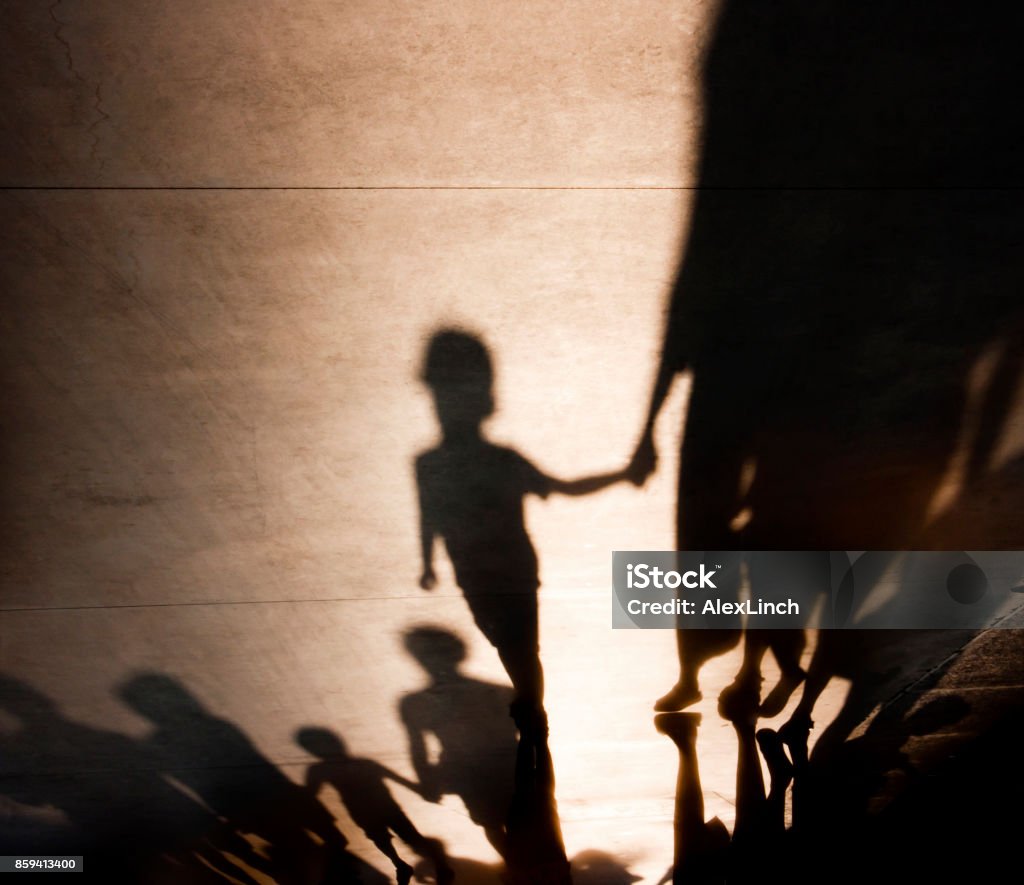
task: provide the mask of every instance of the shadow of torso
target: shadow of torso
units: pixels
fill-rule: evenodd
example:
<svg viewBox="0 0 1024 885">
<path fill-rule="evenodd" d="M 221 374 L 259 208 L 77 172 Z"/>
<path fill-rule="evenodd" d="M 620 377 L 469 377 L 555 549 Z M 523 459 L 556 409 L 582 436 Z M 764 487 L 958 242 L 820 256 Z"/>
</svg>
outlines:
<svg viewBox="0 0 1024 885">
<path fill-rule="evenodd" d="M 1024 229 L 1024 205 L 1011 189 L 1024 177 L 1014 154 L 1020 117 L 1010 110 L 1017 80 L 1013 30 L 993 16 L 970 16 L 943 3 L 923 14 L 904 4 L 808 4 L 785 0 L 780 4 L 725 2 L 705 66 L 705 139 L 691 228 L 673 299 L 665 356 L 693 369 L 694 383 L 683 448 L 680 506 L 681 546 L 709 546 L 735 539 L 727 525 L 744 504 L 754 512 L 743 541 L 751 548 L 900 548 L 917 536 L 955 446 L 964 415 L 967 375 L 988 343 L 1022 322 L 1022 269 L 1017 244 Z M 739 500 L 743 464 L 757 465 L 748 499 Z"/>
</svg>

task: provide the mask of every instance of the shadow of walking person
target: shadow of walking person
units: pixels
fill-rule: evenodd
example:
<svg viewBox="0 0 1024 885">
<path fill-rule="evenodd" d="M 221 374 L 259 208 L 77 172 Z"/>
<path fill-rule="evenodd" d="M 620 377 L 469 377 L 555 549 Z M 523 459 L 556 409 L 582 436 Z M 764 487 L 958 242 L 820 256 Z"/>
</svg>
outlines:
<svg viewBox="0 0 1024 885">
<path fill-rule="evenodd" d="M 719 5 L 702 73 L 704 124 L 697 188 L 685 248 L 675 282 L 651 402 L 633 459 L 632 475 L 637 481 L 655 468 L 654 424 L 676 374 L 693 374 L 678 477 L 677 548 L 684 550 L 892 550 L 917 548 L 965 427 L 971 373 L 994 345 L 1020 339 L 1024 269 L 1017 254 L 1024 229 L 1018 115 L 1009 113 L 1020 84 L 1016 20 L 1001 12 L 964 19 L 954 3 L 931 4 L 926 15 L 911 4 L 755 3 L 727 0 Z M 678 710 L 697 698 L 697 672 L 707 660 L 731 646 L 726 635 L 679 634 L 680 680 L 659 707 Z M 976 433 L 988 453 L 997 428 L 1002 428 L 1021 363 L 1019 350 L 1003 349 Z M 793 668 L 771 710 L 800 676 Z M 942 545 L 964 550 L 955 527 Z"/>
<path fill-rule="evenodd" d="M 329 785 L 337 791 L 352 819 L 395 868 L 398 885 L 409 885 L 415 868 L 403 860 L 393 845 L 392 835 L 396 836 L 421 856 L 432 861 L 438 885 L 452 882 L 452 872 L 447 863 L 443 844 L 439 840 L 422 835 L 391 794 L 386 784 L 389 779 L 418 793 L 420 787 L 375 761 L 350 755 L 340 737 L 330 730 L 316 727 L 305 727 L 296 732 L 296 743 L 320 760 L 308 768 L 305 785 L 315 800 L 324 786 Z"/>
<path fill-rule="evenodd" d="M 236 833 L 258 838 L 266 847 L 247 851 L 243 860 L 281 885 L 300 885 L 321 880 L 327 870 L 345 856 L 346 840 L 325 808 L 262 755 L 239 727 L 210 713 L 180 682 L 164 674 L 143 672 L 122 683 L 118 693 L 125 703 L 152 723 L 155 729 L 141 742 L 147 756 L 165 774 L 181 784 Z M 359 881 L 353 872 L 347 881 Z"/>
<path fill-rule="evenodd" d="M 420 626 L 409 631 L 404 638 L 405 647 L 424 669 L 430 681 L 422 689 L 404 695 L 398 708 L 408 736 L 411 759 L 422 795 L 429 800 L 438 801 L 445 795 L 456 795 L 461 799 L 472 821 L 482 828 L 489 842 L 503 858 L 506 851 L 506 816 L 512 801 L 517 750 L 516 729 L 507 712 L 512 693 L 507 687 L 474 679 L 462 673 L 460 666 L 466 655 L 465 645 L 456 635 L 440 627 Z M 439 758 L 432 760 L 428 752 L 428 738 L 435 739 L 440 746 Z"/>
<path fill-rule="evenodd" d="M 65 718 L 50 699 L 22 681 L 0 676 L 0 709 L 15 725 L 0 733 L 0 793 L 15 801 L 20 809 L 58 809 L 67 824 L 45 827 L 6 820 L 0 842 L 6 853 L 83 854 L 92 872 L 113 880 L 201 884 L 229 879 L 245 884 L 256 881 L 222 853 L 244 854 L 244 842 L 227 829 L 215 815 L 164 779 L 147 747 L 122 734 L 98 729 Z M 17 845 L 7 840 L 17 836 Z"/>
<path fill-rule="evenodd" d="M 554 774 L 547 742 L 547 723 L 543 712 L 517 707 L 515 723 L 508 715 L 509 689 L 470 678 L 459 671 L 466 652 L 463 642 L 451 632 L 439 627 L 420 626 L 406 633 L 405 646 L 430 677 L 428 686 L 402 697 L 399 711 L 408 735 L 412 761 L 423 797 L 436 801 L 448 793 L 460 796 L 472 820 L 481 828 L 506 865 L 508 883 L 565 883 L 571 880 L 569 866 L 562 841 L 554 794 Z M 440 745 L 440 757 L 433 762 L 428 755 L 428 738 L 434 738 Z"/>
<path fill-rule="evenodd" d="M 545 498 L 553 492 L 576 496 L 593 493 L 625 478 L 622 470 L 568 482 L 548 476 L 515 450 L 494 444 L 484 437 L 481 426 L 494 410 L 492 361 L 481 339 L 461 331 L 444 329 L 433 336 L 427 349 L 422 377 L 430 387 L 443 437 L 438 446 L 416 457 L 415 467 L 420 506 L 423 571 L 419 584 L 428 591 L 437 584 L 433 564 L 434 539 L 441 537 L 476 625 L 497 651 L 516 692 L 515 704 L 525 710 L 542 710 L 544 691 L 538 632 L 538 560 L 524 522 L 524 499 L 529 493 Z"/>
</svg>

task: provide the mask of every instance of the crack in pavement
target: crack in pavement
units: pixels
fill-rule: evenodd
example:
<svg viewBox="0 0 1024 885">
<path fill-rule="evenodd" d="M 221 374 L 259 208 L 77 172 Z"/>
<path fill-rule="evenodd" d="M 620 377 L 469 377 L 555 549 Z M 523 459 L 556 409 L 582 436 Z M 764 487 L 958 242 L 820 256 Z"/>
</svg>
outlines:
<svg viewBox="0 0 1024 885">
<path fill-rule="evenodd" d="M 55 26 L 53 33 L 54 38 L 63 48 L 68 71 L 80 82 L 87 84 L 87 78 L 75 67 L 72 48 L 70 42 L 63 34 L 66 24 L 57 16 L 57 9 L 64 0 L 56 0 L 49 8 L 49 15 Z M 89 156 L 91 161 L 96 161 L 99 144 L 99 137 L 96 133 L 95 129 L 103 123 L 111 121 L 111 116 L 104 110 L 101 84 L 97 82 L 94 92 L 93 110 L 97 118 L 88 126 L 87 130 L 92 140 Z M 106 163 L 105 159 L 99 158 L 99 171 L 103 171 Z"/>
</svg>

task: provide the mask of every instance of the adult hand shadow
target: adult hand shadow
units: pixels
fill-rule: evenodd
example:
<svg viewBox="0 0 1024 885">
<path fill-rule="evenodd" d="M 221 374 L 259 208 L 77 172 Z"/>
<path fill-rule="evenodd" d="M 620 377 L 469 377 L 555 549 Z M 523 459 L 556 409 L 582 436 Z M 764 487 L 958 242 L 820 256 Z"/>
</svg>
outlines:
<svg viewBox="0 0 1024 885">
<path fill-rule="evenodd" d="M 646 431 L 639 441 L 625 472 L 627 479 L 634 485 L 639 487 L 645 484 L 647 480 L 655 471 L 657 467 L 657 453 L 652 434 Z"/>
</svg>

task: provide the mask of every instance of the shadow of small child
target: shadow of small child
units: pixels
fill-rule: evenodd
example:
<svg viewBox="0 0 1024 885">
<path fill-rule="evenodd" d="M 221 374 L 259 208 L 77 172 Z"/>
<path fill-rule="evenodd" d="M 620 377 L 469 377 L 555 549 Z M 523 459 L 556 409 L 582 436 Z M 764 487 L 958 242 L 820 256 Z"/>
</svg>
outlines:
<svg viewBox="0 0 1024 885">
<path fill-rule="evenodd" d="M 309 767 L 306 776 L 306 788 L 316 797 L 326 783 L 336 790 L 353 821 L 394 866 L 398 885 L 409 885 L 415 868 L 402 859 L 393 845 L 392 839 L 395 835 L 421 856 L 432 862 L 438 885 L 453 882 L 442 841 L 422 835 L 393 797 L 385 782 L 389 779 L 421 795 L 419 786 L 373 760 L 349 755 L 341 738 L 330 730 L 317 727 L 304 727 L 295 734 L 297 744 L 320 760 Z"/>
<path fill-rule="evenodd" d="M 542 720 L 544 683 L 540 658 L 538 618 L 539 561 L 525 525 L 524 500 L 530 494 L 546 499 L 552 493 L 581 497 L 632 477 L 623 469 L 566 481 L 546 474 L 517 451 L 488 440 L 482 426 L 494 411 L 494 372 L 488 347 L 476 336 L 451 328 L 435 334 L 427 347 L 422 377 L 431 390 L 441 434 L 440 444 L 416 457 L 415 467 L 420 509 L 422 572 L 419 582 L 423 590 L 432 590 L 438 582 L 433 563 L 434 539 L 442 539 L 475 623 L 496 650 L 517 693 L 513 716 L 531 715 Z"/>
</svg>

